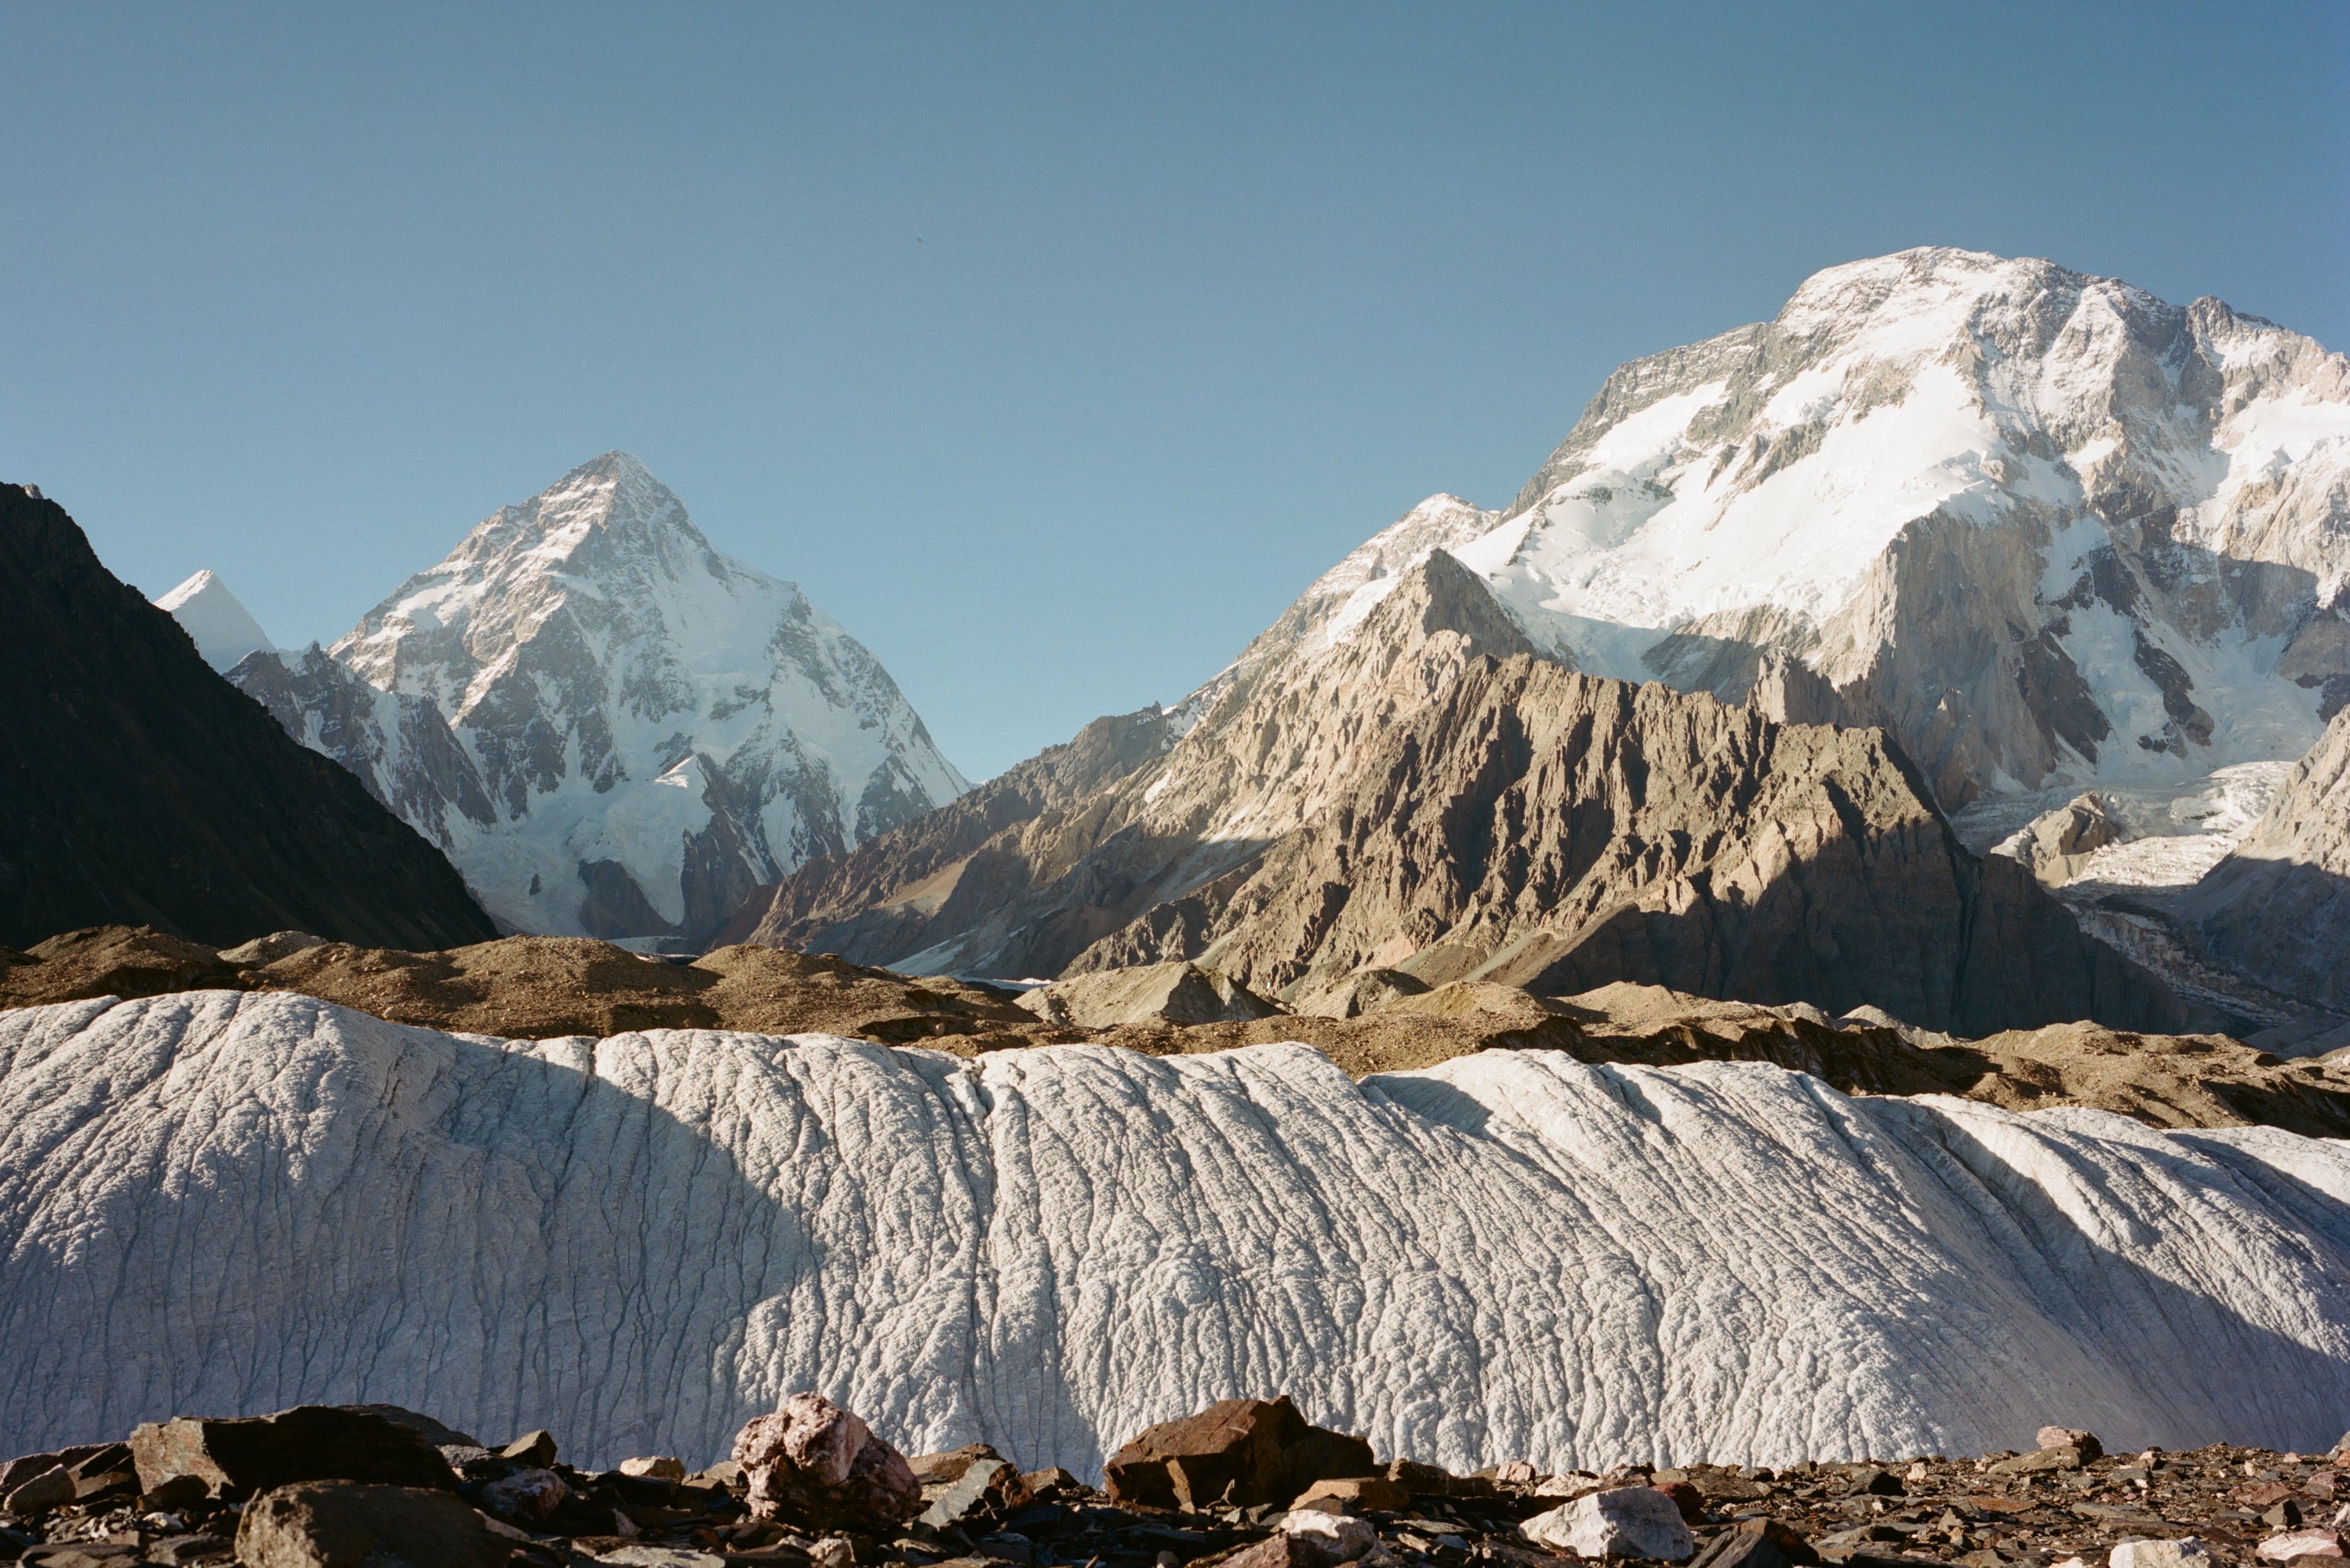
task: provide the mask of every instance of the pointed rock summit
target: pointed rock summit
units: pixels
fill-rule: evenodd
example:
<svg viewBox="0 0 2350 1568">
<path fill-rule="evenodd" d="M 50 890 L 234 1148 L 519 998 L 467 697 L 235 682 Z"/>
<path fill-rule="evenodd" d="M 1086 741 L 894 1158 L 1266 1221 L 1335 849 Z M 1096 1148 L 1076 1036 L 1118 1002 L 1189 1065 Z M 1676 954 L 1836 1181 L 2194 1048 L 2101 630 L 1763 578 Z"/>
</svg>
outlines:
<svg viewBox="0 0 2350 1568">
<path fill-rule="evenodd" d="M 212 570 L 200 570 L 153 603 L 174 618 L 195 642 L 200 654 L 214 670 L 226 672 L 250 653 L 273 649 L 274 644 L 252 615 Z"/>
<path fill-rule="evenodd" d="M 967 788 L 878 660 L 796 588 L 712 549 L 676 497 L 631 455 L 613 452 L 573 470 L 539 495 L 487 517 L 440 564 L 410 578 L 329 649 L 246 666 L 238 680 L 300 739 L 342 760 L 390 805 L 442 845 L 501 921 L 522 931 L 702 941 L 755 886 L 943 804 Z"/>
</svg>

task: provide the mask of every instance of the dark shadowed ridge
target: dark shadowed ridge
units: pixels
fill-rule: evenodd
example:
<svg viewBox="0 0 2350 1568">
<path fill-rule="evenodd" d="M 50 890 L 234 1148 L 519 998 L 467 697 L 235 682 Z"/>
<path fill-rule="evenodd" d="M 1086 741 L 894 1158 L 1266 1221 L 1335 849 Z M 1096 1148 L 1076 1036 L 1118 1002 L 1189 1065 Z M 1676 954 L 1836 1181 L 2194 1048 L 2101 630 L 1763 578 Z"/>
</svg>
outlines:
<svg viewBox="0 0 2350 1568">
<path fill-rule="evenodd" d="M 291 928 L 356 942 L 439 949 L 494 938 L 494 928 L 439 851 L 373 800 L 350 773 L 291 740 L 264 710 L 213 672 L 178 623 L 107 571 L 66 511 L 16 484 L 0 484 L 0 659 L 8 671 L 0 702 L 0 941 L 22 947 L 68 929 L 108 923 L 145 924 L 189 939 L 226 944 Z"/>
</svg>

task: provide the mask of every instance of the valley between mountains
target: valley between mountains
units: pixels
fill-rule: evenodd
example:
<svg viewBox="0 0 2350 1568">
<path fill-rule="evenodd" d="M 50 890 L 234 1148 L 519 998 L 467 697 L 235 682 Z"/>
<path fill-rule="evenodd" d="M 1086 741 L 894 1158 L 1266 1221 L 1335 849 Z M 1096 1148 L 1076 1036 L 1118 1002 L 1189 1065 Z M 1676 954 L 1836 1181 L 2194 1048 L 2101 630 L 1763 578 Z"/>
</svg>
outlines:
<svg viewBox="0 0 2350 1568">
<path fill-rule="evenodd" d="M 954 768 L 874 652 L 789 582 L 720 553 L 643 462 L 608 452 L 484 518 L 331 643 L 284 649 L 209 571 L 151 603 L 107 572 L 67 510 L 31 486 L 0 487 L 0 635 L 18 672 L 0 763 L 0 1448 L 52 1458 L 173 1416 L 254 1416 L 301 1404 L 430 1409 L 469 1431 L 562 1430 L 582 1461 L 720 1457 L 744 1424 L 815 1392 L 934 1459 L 971 1443 L 1083 1492 L 1135 1432 L 1226 1399 L 1291 1394 L 1308 1418 L 1461 1475 L 1815 1464 L 2034 1449 L 2043 1426 L 2132 1450 L 2230 1443 L 2326 1453 L 2350 1413 L 2350 360 L 2269 321 L 2033 261 L 1929 248 L 1829 268 L 1769 320 L 1621 366 L 1505 505 L 1430 497 L 1334 565 L 1225 667 L 975 784 Z M 501 1512 L 511 1562 L 900 1563 L 1061 1561 L 1036 1541 L 696 1535 L 599 1546 Z M 1331 1504 L 1388 1532 L 1347 1559 L 1284 1545 L 1280 1568 L 1459 1555 L 1405 1540 L 1359 1490 Z M 30 1514 L 0 1495 L 0 1541 L 44 1552 L 112 1482 Z M 1960 1519 L 1969 1568 L 2043 1568 L 2047 1553 Z M 1562 1560 L 1513 1518 L 1475 1546 L 1505 1568 Z M 2195 1550 L 2250 1558 L 2254 1511 Z M 1242 1550 L 1220 1545 L 1095 1567 L 1171 1568 Z M 1789 1538 L 1763 1568 L 1859 1552 Z"/>
</svg>

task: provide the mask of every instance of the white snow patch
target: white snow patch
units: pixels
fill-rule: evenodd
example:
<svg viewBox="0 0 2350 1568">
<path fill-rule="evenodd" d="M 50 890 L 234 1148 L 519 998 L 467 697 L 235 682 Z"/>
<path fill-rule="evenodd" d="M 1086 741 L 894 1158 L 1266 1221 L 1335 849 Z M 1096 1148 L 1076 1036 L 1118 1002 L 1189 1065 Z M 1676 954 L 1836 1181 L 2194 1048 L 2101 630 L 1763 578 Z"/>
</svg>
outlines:
<svg viewBox="0 0 2350 1568">
<path fill-rule="evenodd" d="M 196 572 L 153 603 L 176 619 L 196 645 L 200 654 L 214 670 L 225 671 L 251 653 L 273 649 L 274 645 L 260 625 L 214 573 L 208 569 Z"/>
</svg>

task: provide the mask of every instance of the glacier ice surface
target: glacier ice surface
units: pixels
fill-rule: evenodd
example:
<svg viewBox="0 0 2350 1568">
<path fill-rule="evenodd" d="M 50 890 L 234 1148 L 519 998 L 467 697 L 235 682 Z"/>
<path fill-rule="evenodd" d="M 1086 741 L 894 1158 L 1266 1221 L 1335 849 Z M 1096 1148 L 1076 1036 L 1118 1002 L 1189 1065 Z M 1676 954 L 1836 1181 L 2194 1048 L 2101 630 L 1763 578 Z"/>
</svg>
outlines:
<svg viewBox="0 0 2350 1568">
<path fill-rule="evenodd" d="M 0 1013 L 0 1449 L 103 1438 L 164 1414 L 256 1412 L 307 1400 L 387 1400 L 422 1408 L 490 1440 L 544 1425 L 584 1464 L 646 1451 L 714 1459 L 743 1421 L 805 1386 L 843 1402 L 907 1452 L 987 1439 L 1021 1462 L 1088 1472 L 1139 1427 L 1230 1395 L 1290 1392 L 1312 1420 L 1367 1434 L 1378 1450 L 1463 1467 L 1523 1457 L 1546 1469 L 1632 1459 L 1762 1461 L 2021 1448 L 2047 1419 L 2093 1428 L 2117 1449 L 2230 1439 L 2312 1451 L 2338 1434 L 2350 1397 L 2350 1161 L 2342 1144 L 2261 1128 L 2169 1133 L 2082 1109 L 2021 1116 L 1957 1099 L 1852 1098 L 1772 1065 L 1590 1066 L 1548 1053 L 1496 1052 L 1356 1082 L 1303 1044 L 1166 1059 L 1097 1045 L 998 1052 L 971 1062 L 836 1038 L 679 1031 L 518 1043 L 401 1026 L 296 995 L 196 992 Z"/>
</svg>

